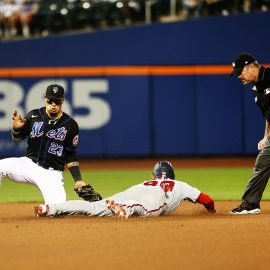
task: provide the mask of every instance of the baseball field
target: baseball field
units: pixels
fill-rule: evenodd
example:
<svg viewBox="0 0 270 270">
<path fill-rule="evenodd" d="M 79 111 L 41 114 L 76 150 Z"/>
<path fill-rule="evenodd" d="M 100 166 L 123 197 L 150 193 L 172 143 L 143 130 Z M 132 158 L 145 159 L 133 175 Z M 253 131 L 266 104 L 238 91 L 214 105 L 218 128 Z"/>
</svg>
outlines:
<svg viewBox="0 0 270 270">
<path fill-rule="evenodd" d="M 239 203 L 242 193 L 251 174 L 255 157 L 239 159 L 235 158 L 169 159 L 174 165 L 177 179 L 187 182 L 212 196 L 216 202 L 217 213 L 213 215 L 206 212 L 202 205 L 185 202 L 170 216 L 165 217 L 149 218 L 132 217 L 124 222 L 111 217 L 103 218 L 80 216 L 69 216 L 61 218 L 35 218 L 33 212 L 33 207 L 43 201 L 39 191 L 32 186 L 16 184 L 10 181 L 3 181 L 0 190 L 0 251 L 1 270 L 8 269 L 147 269 L 222 269 L 268 269 L 270 258 L 270 191 L 267 187 L 261 205 L 262 213 L 258 215 L 242 216 L 229 215 L 229 211 Z M 105 197 L 109 196 L 144 180 L 149 179 L 152 167 L 157 160 L 153 159 L 129 159 L 127 160 L 95 160 L 81 162 L 82 173 L 85 181 L 92 184 Z M 69 199 L 78 199 L 72 188 L 73 184 L 68 172 L 65 175 L 65 187 Z"/>
</svg>

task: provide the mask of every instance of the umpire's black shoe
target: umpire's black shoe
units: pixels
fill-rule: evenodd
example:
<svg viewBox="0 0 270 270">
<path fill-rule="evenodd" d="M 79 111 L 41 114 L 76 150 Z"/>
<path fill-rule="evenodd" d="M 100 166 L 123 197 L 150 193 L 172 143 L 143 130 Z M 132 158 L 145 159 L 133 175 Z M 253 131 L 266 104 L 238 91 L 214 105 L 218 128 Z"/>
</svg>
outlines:
<svg viewBox="0 0 270 270">
<path fill-rule="evenodd" d="M 250 203 L 246 201 L 242 201 L 242 203 L 238 206 L 235 208 L 231 210 L 230 214 L 259 214 L 261 210 L 260 209 L 260 205 L 256 203 Z"/>
</svg>

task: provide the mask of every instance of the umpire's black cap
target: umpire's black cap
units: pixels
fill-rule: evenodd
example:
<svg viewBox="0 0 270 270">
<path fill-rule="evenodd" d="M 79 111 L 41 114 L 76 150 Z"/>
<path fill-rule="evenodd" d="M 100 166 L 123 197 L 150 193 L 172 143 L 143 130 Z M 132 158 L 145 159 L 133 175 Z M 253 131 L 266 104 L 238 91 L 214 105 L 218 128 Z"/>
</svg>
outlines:
<svg viewBox="0 0 270 270">
<path fill-rule="evenodd" d="M 250 64 L 256 62 L 256 60 L 251 54 L 247 53 L 241 53 L 237 58 L 236 57 L 232 63 L 233 69 L 233 70 L 230 75 L 232 76 L 233 75 L 239 76 L 240 75 L 242 71 L 245 66 Z"/>
<path fill-rule="evenodd" d="M 153 170 L 152 174 L 153 174 L 155 178 L 164 178 L 175 179 L 175 176 L 173 167 L 171 163 L 167 161 L 160 161 L 154 166 Z"/>
<path fill-rule="evenodd" d="M 56 100 L 63 100 L 64 98 L 64 89 L 61 85 L 55 84 L 53 84 L 48 86 L 46 91 L 45 98 Z"/>
</svg>

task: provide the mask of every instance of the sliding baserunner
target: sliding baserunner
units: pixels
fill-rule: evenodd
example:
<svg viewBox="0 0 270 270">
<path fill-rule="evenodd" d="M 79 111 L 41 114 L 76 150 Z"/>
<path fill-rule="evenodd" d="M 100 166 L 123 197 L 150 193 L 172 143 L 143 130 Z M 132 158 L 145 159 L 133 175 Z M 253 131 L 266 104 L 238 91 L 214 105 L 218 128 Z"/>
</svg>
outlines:
<svg viewBox="0 0 270 270">
<path fill-rule="evenodd" d="M 175 174 L 171 163 L 167 161 L 160 161 L 154 166 L 152 174 L 152 179 L 132 187 L 122 192 L 116 194 L 106 199 L 94 202 L 90 202 L 78 200 L 72 200 L 57 204 L 41 205 L 35 207 L 35 212 L 36 216 L 79 215 L 77 214 L 93 216 L 115 216 L 122 219 L 126 219 L 133 215 L 145 217 L 164 215 L 168 215 L 172 212 L 186 199 L 194 203 L 199 203 L 204 205 L 209 212 L 214 213 L 215 211 L 215 207 L 213 199 L 208 195 L 182 181 L 175 180 Z"/>
</svg>

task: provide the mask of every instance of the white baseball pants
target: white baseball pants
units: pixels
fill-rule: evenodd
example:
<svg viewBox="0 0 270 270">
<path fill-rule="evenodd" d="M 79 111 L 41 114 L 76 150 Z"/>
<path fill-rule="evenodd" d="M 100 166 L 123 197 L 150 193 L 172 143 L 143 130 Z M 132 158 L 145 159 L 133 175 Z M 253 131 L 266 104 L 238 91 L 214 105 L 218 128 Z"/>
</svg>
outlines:
<svg viewBox="0 0 270 270">
<path fill-rule="evenodd" d="M 41 167 L 36 164 L 30 159 L 26 157 L 21 157 L 17 158 L 15 157 L 13 158 L 8 158 L 0 160 L 0 181 L 5 178 L 7 178 L 17 183 L 21 183 L 33 185 L 37 187 L 41 191 L 45 204 L 53 204 L 60 203 L 66 201 L 66 195 L 64 187 L 63 178 L 63 172 L 61 171 L 45 169 Z"/>
</svg>

